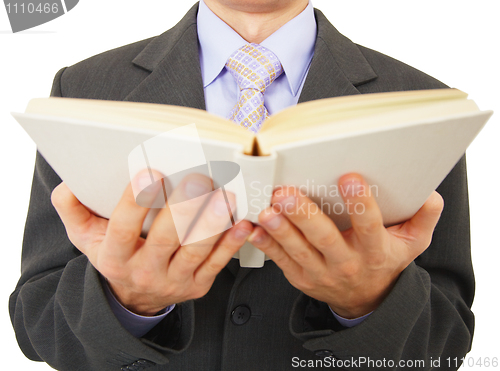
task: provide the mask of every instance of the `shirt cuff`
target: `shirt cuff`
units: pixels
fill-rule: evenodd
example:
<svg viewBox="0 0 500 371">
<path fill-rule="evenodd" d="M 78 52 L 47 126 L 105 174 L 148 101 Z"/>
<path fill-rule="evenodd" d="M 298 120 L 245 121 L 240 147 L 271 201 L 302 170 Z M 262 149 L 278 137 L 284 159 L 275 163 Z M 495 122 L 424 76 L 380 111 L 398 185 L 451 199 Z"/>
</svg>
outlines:
<svg viewBox="0 0 500 371">
<path fill-rule="evenodd" d="M 103 278 L 102 282 L 105 294 L 112 311 L 118 320 L 124 328 L 137 338 L 144 336 L 147 333 L 154 327 L 174 309 L 175 304 L 171 305 L 159 312 L 154 316 L 142 316 L 134 313 L 125 308 L 116 298 L 111 291 L 107 283 Z"/>
<path fill-rule="evenodd" d="M 331 311 L 334 316 L 339 323 L 343 326 L 349 328 L 353 327 L 359 324 L 369 317 L 373 312 L 371 312 L 361 317 L 360 317 L 353 319 L 347 319 L 338 315 L 330 308 Z"/>
</svg>

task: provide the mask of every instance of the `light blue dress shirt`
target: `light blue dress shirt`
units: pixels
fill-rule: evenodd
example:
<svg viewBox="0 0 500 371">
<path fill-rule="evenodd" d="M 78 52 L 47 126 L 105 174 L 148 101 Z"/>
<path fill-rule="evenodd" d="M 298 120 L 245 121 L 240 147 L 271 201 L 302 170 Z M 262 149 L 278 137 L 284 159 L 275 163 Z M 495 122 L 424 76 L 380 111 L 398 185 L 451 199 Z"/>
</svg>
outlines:
<svg viewBox="0 0 500 371">
<path fill-rule="evenodd" d="M 310 2 L 307 7 L 297 16 L 279 29 L 260 44 L 269 49 L 276 55 L 282 64 L 284 73 L 269 86 L 265 93 L 265 104 L 270 116 L 290 106 L 297 104 L 313 57 L 317 31 L 317 27 L 313 7 Z M 210 10 L 203 0 L 200 0 L 197 18 L 197 26 L 199 42 L 199 51 L 206 106 L 208 112 L 227 118 L 238 100 L 239 94 L 239 89 L 233 77 L 225 68 L 226 61 L 236 50 L 249 43 Z M 122 325 L 132 334 L 137 337 L 143 336 L 156 325 L 173 309 L 174 305 L 167 308 L 159 315 L 152 317 L 139 316 L 129 311 L 121 305 L 113 295 L 105 283 L 105 292 L 113 312 Z M 342 318 L 332 311 L 337 320 L 345 327 L 352 327 L 363 321 L 368 315 L 352 320 Z"/>
<path fill-rule="evenodd" d="M 297 103 L 313 56 L 317 32 L 317 27 L 312 4 L 309 4 L 306 9 L 279 29 L 260 44 L 273 52 L 280 61 L 285 72 L 267 88 L 265 94 L 265 105 L 271 115 Z M 200 62 L 205 95 L 206 109 L 210 112 L 227 118 L 238 100 L 239 94 L 239 89 L 234 78 L 225 68 L 225 63 L 232 54 L 241 47 L 248 43 L 237 33 L 210 10 L 203 1 L 200 1 L 197 22 L 198 36 L 200 44 Z"/>
</svg>

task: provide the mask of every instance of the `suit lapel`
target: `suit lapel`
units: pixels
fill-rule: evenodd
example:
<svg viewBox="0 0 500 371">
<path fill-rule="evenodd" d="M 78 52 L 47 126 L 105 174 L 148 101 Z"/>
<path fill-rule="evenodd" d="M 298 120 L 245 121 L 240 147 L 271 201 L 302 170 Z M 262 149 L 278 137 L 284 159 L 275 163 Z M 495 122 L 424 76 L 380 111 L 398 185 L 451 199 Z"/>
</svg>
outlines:
<svg viewBox="0 0 500 371">
<path fill-rule="evenodd" d="M 315 9 L 315 14 L 318 27 L 318 32 L 313 59 L 298 103 L 300 103 L 312 100 L 348 95 L 360 94 L 356 87 L 359 85 L 375 79 L 377 76 L 365 58 L 354 43 L 339 33 L 319 10 Z"/>
<path fill-rule="evenodd" d="M 196 3 L 177 25 L 163 34 L 153 39 L 146 47 L 133 61 L 135 65 L 152 72 L 124 99 L 128 101 L 146 102 L 184 106 L 201 109 L 205 109 L 205 104 L 201 71 L 199 60 L 198 43 L 196 21 L 198 6 Z"/>
</svg>

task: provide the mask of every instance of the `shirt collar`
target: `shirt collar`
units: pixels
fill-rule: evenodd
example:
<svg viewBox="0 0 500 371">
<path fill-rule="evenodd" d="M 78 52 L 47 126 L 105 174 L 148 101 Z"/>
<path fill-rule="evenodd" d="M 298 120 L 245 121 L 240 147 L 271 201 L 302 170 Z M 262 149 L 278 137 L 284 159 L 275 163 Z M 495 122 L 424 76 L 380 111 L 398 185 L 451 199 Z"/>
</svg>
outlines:
<svg viewBox="0 0 500 371">
<path fill-rule="evenodd" d="M 273 51 L 281 62 L 292 93 L 296 96 L 308 70 L 314 52 L 317 30 L 313 7 L 310 2 L 304 11 L 283 26 L 260 44 Z M 200 44 L 200 62 L 204 88 L 214 81 L 224 68 L 226 61 L 233 52 L 247 43 L 243 38 L 217 16 L 200 0 L 197 21 L 198 36 Z M 293 40 L 293 47 L 290 47 L 290 40 Z"/>
</svg>

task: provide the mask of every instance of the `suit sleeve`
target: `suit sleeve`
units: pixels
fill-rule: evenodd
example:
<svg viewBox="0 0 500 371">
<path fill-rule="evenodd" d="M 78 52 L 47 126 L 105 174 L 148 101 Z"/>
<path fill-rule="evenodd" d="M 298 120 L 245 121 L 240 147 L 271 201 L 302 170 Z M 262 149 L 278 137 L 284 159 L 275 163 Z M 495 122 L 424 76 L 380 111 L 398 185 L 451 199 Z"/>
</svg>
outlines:
<svg viewBox="0 0 500 371">
<path fill-rule="evenodd" d="M 83 255 L 68 240 L 64 226 L 50 201 L 52 190 L 62 181 L 41 155 L 37 153 L 31 196 L 23 244 L 21 277 L 15 290 L 10 296 L 9 309 L 18 342 L 25 355 L 32 360 L 42 361 L 59 370 L 117 370 L 132 364 L 147 365 L 167 363 L 169 354 L 182 352 L 187 346 L 193 330 L 193 308 L 191 303 L 179 305 L 157 326 L 142 338 L 137 339 L 122 327 L 114 315 L 104 293 L 99 274 Z M 51 96 L 62 96 L 61 81 L 65 69 L 56 74 Z"/>
<path fill-rule="evenodd" d="M 458 163 L 437 190 L 444 198 L 445 205 L 442 215 L 434 233 L 432 242 L 429 248 L 402 272 L 393 290 L 381 305 L 362 323 L 351 329 L 342 329 L 321 318 L 325 313 L 324 305 L 302 294 L 296 301 L 290 323 L 292 333 L 304 342 L 304 347 L 320 355 L 330 355 L 341 360 L 365 359 L 393 361 L 395 366 L 407 364 L 417 361 L 424 362 L 425 367 L 417 369 L 431 370 L 439 359 L 441 369 L 453 369 L 454 360 L 449 367 L 448 357 L 461 359 L 470 350 L 474 325 L 474 318 L 471 309 L 474 293 L 474 277 L 471 260 L 469 226 L 469 216 L 465 156 Z M 358 366 L 362 369 L 378 369 L 365 363 Z M 382 369 L 396 369 L 387 363 Z"/>
</svg>

